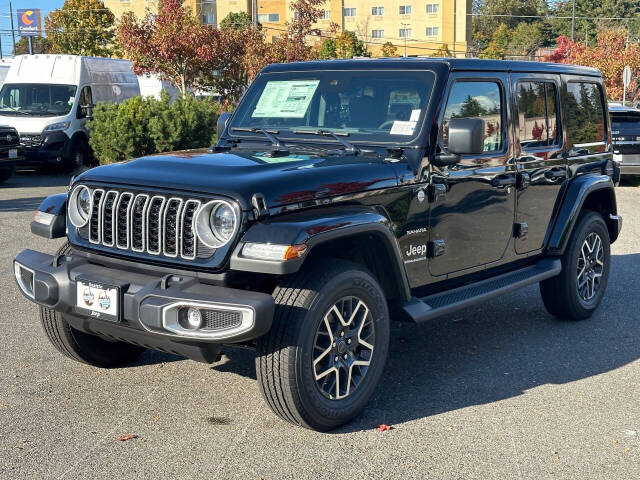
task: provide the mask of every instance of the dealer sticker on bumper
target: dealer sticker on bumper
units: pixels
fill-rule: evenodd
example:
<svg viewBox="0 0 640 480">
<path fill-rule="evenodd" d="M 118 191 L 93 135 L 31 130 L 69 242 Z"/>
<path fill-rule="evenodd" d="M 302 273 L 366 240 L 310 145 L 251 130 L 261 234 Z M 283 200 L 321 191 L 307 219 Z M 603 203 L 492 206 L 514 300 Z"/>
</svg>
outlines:
<svg viewBox="0 0 640 480">
<path fill-rule="evenodd" d="M 112 286 L 81 280 L 77 280 L 77 307 L 90 311 L 89 315 L 94 317 L 113 321 L 117 321 L 119 316 L 119 288 Z"/>
<path fill-rule="evenodd" d="M 18 158 L 18 153 L 17 149 L 10 149 L 8 152 L 8 158 L 13 159 L 14 159 Z"/>
</svg>

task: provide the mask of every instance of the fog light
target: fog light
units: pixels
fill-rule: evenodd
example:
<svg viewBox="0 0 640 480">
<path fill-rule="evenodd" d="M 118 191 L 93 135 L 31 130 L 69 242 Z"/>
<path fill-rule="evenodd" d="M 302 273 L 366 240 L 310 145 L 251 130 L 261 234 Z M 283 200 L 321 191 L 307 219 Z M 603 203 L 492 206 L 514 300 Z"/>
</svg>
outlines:
<svg viewBox="0 0 640 480">
<path fill-rule="evenodd" d="M 20 288 L 25 295 L 32 299 L 34 298 L 34 272 L 30 269 L 27 268 L 16 262 L 14 262 L 14 271 L 16 280 Z"/>
<path fill-rule="evenodd" d="M 202 325 L 202 315 L 200 309 L 193 307 L 184 308 L 180 309 L 179 316 L 179 324 L 185 329 L 191 330 L 195 330 L 199 329 Z"/>
</svg>

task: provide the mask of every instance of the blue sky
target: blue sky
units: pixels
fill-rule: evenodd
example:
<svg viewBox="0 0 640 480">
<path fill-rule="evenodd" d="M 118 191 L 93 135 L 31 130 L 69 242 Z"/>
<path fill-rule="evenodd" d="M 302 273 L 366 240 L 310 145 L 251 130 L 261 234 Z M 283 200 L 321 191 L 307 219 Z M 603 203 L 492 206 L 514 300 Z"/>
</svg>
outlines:
<svg viewBox="0 0 640 480">
<path fill-rule="evenodd" d="M 11 27 L 10 23 L 9 6 L 9 2 L 2 0 L 0 3 L 0 39 L 2 43 L 2 52 L 3 56 L 10 56 L 12 51 L 12 44 L 10 31 Z M 64 0 L 16 0 L 11 2 L 14 14 L 14 24 L 16 23 L 15 16 L 16 9 L 41 9 L 42 18 L 44 18 L 50 11 L 60 7 L 64 2 Z M 16 35 L 16 41 L 19 39 Z"/>
</svg>

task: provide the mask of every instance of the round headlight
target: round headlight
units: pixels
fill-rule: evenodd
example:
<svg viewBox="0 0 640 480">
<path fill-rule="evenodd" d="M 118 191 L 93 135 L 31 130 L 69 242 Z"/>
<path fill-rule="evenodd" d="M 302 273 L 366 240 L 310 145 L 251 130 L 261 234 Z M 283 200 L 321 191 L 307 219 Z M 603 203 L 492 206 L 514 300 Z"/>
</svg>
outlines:
<svg viewBox="0 0 640 480">
<path fill-rule="evenodd" d="M 89 188 L 83 185 L 79 185 L 74 188 L 69 198 L 68 213 L 70 221 L 75 227 L 80 228 L 86 225 L 89 220 L 92 208 L 92 197 Z"/>
<path fill-rule="evenodd" d="M 205 245 L 210 248 L 219 248 L 230 242 L 234 237 L 238 229 L 238 212 L 236 207 L 232 204 L 223 200 L 213 200 L 200 207 L 196 215 L 195 226 L 195 230 L 199 240 Z"/>
<path fill-rule="evenodd" d="M 213 208 L 210 217 L 210 226 L 215 236 L 223 243 L 227 243 L 231 238 L 235 230 L 235 213 L 231 207 L 222 203 Z"/>
</svg>

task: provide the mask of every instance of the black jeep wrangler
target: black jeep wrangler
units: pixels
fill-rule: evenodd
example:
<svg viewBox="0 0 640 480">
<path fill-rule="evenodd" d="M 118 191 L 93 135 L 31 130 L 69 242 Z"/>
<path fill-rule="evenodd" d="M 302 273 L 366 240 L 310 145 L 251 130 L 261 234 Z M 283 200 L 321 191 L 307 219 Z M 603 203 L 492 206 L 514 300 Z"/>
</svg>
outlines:
<svg viewBox="0 0 640 480">
<path fill-rule="evenodd" d="M 615 105 L 611 105 L 609 109 L 611 121 L 612 144 L 614 152 L 614 161 L 620 166 L 620 174 L 632 176 L 640 175 L 640 109 Z"/>
<path fill-rule="evenodd" d="M 10 179 L 14 172 L 16 165 L 23 160 L 23 150 L 18 132 L 15 128 L 7 126 L 0 126 L 0 185 L 9 179 Z"/>
<path fill-rule="evenodd" d="M 75 178 L 67 193 L 48 197 L 39 208 L 32 232 L 50 238 L 67 236 L 68 244 L 54 256 L 25 249 L 15 258 L 15 276 L 23 295 L 40 305 L 45 334 L 64 355 L 92 365 L 109 368 L 129 363 L 149 347 L 209 363 L 217 360 L 222 345 L 255 347 L 257 376 L 264 398 L 275 413 L 291 423 L 324 431 L 353 419 L 366 405 L 381 377 L 388 353 L 391 319 L 422 323 L 536 282 L 548 310 L 557 317 L 576 320 L 589 318 L 604 297 L 610 270 L 610 246 L 621 229 L 612 179 L 615 173 L 602 77 L 597 70 L 541 63 L 429 59 L 382 59 L 283 64 L 266 67 L 248 89 L 234 114 L 219 118 L 219 143 L 208 151 L 160 155 L 92 169 Z"/>
</svg>

